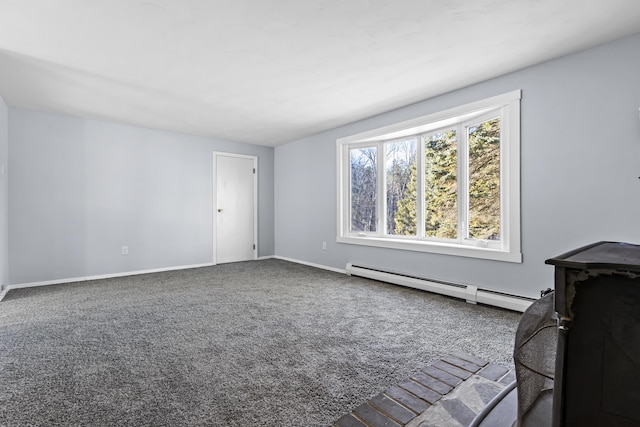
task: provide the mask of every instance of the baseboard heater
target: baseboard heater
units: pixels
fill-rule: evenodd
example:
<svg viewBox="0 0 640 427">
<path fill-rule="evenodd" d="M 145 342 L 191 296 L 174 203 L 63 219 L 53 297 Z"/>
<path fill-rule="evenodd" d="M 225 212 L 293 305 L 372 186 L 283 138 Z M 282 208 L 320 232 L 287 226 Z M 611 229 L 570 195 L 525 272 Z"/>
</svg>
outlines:
<svg viewBox="0 0 640 427">
<path fill-rule="evenodd" d="M 523 312 L 529 307 L 534 300 L 529 298 L 522 297 L 479 288 L 472 285 L 447 282 L 439 280 L 423 278 L 413 276 L 395 272 L 385 271 L 365 266 L 348 263 L 346 267 L 346 274 L 349 275 L 362 277 L 427 291 L 465 300 L 469 303 L 475 304 L 480 303 L 508 309 Z"/>
</svg>

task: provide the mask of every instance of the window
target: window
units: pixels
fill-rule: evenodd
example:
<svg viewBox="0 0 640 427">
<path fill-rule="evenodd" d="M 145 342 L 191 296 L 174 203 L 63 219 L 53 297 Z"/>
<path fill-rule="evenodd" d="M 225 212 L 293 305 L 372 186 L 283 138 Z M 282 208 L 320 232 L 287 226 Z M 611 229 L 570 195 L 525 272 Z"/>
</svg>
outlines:
<svg viewBox="0 0 640 427">
<path fill-rule="evenodd" d="M 520 90 L 510 93 L 338 140 L 338 242 L 430 252 L 514 262 L 521 262 L 520 245 L 519 180 L 519 126 Z"/>
</svg>

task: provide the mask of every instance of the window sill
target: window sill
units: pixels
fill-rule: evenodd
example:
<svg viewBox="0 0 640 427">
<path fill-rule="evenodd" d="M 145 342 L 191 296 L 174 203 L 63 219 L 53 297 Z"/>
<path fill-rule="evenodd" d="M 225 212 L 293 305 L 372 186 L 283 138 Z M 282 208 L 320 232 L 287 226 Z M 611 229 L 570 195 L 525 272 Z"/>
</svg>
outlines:
<svg viewBox="0 0 640 427">
<path fill-rule="evenodd" d="M 522 263 L 522 254 L 518 252 L 512 252 L 484 247 L 468 246 L 454 244 L 435 242 L 400 240 L 376 237 L 351 237 L 339 236 L 335 239 L 339 243 L 351 244 L 394 249 L 441 254 L 498 261 L 518 263 Z"/>
</svg>

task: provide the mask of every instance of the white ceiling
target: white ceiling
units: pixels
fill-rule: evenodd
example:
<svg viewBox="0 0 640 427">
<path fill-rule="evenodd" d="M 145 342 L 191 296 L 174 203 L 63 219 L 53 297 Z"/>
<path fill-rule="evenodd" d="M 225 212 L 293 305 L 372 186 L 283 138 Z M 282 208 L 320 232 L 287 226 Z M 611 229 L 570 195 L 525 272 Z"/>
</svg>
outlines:
<svg viewBox="0 0 640 427">
<path fill-rule="evenodd" d="M 9 106 L 61 113 L 264 145 L 274 146 L 409 104 L 579 50 L 640 32 L 640 0 L 167 0 L 0 0 L 0 94 Z"/>
</svg>

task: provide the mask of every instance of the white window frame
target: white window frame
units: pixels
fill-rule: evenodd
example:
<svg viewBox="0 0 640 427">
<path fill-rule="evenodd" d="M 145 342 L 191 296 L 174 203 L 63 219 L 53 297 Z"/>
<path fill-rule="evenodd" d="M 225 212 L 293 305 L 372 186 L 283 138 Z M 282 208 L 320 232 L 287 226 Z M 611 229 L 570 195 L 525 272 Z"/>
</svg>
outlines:
<svg viewBox="0 0 640 427">
<path fill-rule="evenodd" d="M 337 143 L 337 242 L 342 243 L 434 253 L 517 263 L 522 263 L 520 231 L 520 108 L 521 90 L 511 92 L 391 125 L 338 139 Z M 385 216 L 384 177 L 384 143 L 413 135 L 418 135 L 417 156 L 425 157 L 421 135 L 431 133 L 437 130 L 476 123 L 488 114 L 494 114 L 498 110 L 501 120 L 500 165 L 501 217 L 501 237 L 499 242 L 477 240 L 461 242 L 415 236 L 394 236 L 386 234 L 385 225 L 382 221 Z M 350 165 L 349 148 L 378 146 L 377 160 L 378 197 L 376 233 L 350 233 Z M 458 168 L 465 167 L 466 153 L 458 151 Z M 418 176 L 418 194 L 422 194 L 420 186 L 424 185 L 424 176 Z M 458 135 L 459 146 L 466 145 L 466 135 Z M 423 223 L 424 212 L 417 212 L 418 224 Z M 459 204 L 458 209 L 467 209 Z"/>
</svg>

